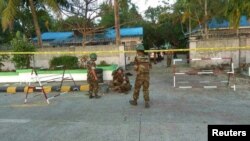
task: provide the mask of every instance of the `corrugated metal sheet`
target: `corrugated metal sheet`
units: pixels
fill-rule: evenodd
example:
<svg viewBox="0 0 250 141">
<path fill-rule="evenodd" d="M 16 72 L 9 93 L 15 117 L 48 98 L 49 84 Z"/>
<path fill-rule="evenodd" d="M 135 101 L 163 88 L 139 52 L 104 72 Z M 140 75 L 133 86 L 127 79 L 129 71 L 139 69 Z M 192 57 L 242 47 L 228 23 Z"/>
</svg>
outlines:
<svg viewBox="0 0 250 141">
<path fill-rule="evenodd" d="M 208 21 L 208 25 L 209 29 L 216 29 L 229 28 L 230 26 L 230 25 L 229 21 L 225 20 L 216 20 L 214 17 L 209 23 Z M 250 27 L 250 22 L 246 16 L 241 16 L 239 26 L 239 28 L 246 27 Z M 197 27 L 193 29 L 191 33 L 194 34 L 192 33 L 196 33 L 199 32 L 202 28 L 202 26 L 197 26 Z M 190 34 L 189 32 L 186 32 L 184 35 L 186 36 Z"/>
<path fill-rule="evenodd" d="M 121 37 L 130 37 L 139 36 L 143 36 L 143 28 L 141 27 L 137 27 L 133 28 L 122 28 L 120 29 L 120 33 Z M 105 37 L 107 38 L 114 39 L 115 37 L 115 33 L 116 35 L 115 29 L 108 29 L 105 34 Z"/>
<path fill-rule="evenodd" d="M 75 44 L 77 38 L 81 44 L 82 38 L 83 37 L 77 36 L 79 37 L 74 37 L 74 33 L 72 32 L 46 32 L 42 34 L 42 40 L 45 41 L 49 42 L 54 45 L 59 44 L 74 42 Z M 143 28 L 141 27 L 136 27 L 134 28 L 122 28 L 120 29 L 120 33 L 121 37 L 132 37 L 143 36 Z M 92 39 L 96 41 L 103 40 L 114 40 L 115 38 L 115 29 L 107 29 L 104 33 L 103 35 L 94 35 L 96 36 Z M 33 38 L 33 41 L 37 41 L 37 38 Z"/>
<path fill-rule="evenodd" d="M 50 40 L 48 41 L 58 40 L 62 40 L 67 39 L 73 37 L 74 33 L 72 32 L 46 32 L 41 35 L 42 36 L 42 40 L 44 41 L 48 40 L 46 41 Z M 38 39 L 36 38 L 32 39 L 35 41 Z"/>
<path fill-rule="evenodd" d="M 229 21 L 225 20 L 221 21 L 219 21 L 214 18 L 215 19 L 210 20 L 212 21 L 208 23 L 210 24 L 208 25 L 210 29 L 223 28 L 229 28 L 230 24 Z M 246 16 L 241 16 L 240 21 L 239 27 L 243 27 L 250 26 L 250 22 L 248 20 Z"/>
</svg>

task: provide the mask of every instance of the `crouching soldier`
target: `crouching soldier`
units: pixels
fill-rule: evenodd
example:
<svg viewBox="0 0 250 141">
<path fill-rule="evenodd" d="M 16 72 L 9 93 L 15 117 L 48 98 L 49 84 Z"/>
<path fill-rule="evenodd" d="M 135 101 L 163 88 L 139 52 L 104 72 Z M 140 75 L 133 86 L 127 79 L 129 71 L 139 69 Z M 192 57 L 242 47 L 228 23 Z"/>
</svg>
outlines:
<svg viewBox="0 0 250 141">
<path fill-rule="evenodd" d="M 98 88 L 99 90 L 98 80 L 95 70 L 96 69 L 96 65 L 95 61 L 97 60 L 97 55 L 95 53 L 91 53 L 93 54 L 90 54 L 90 61 L 87 62 L 87 81 L 89 85 L 89 97 L 90 99 L 95 97 L 96 98 L 100 98 L 100 96 L 98 96 Z"/>
<path fill-rule="evenodd" d="M 129 103 L 132 105 L 137 105 L 137 101 L 139 97 L 139 94 L 141 86 L 143 86 L 143 91 L 145 104 L 145 108 L 149 108 L 150 107 L 149 102 L 149 81 L 150 79 L 149 72 L 152 66 L 151 65 L 150 61 L 149 56 L 145 54 L 144 49 L 144 48 L 143 44 L 138 44 L 136 48 L 137 54 L 136 58 L 135 56 L 135 62 L 134 60 L 135 66 L 135 70 L 137 74 L 135 82 L 133 98 L 134 99 L 129 101 Z"/>
<path fill-rule="evenodd" d="M 114 71 L 112 75 L 113 75 L 113 80 L 110 85 L 111 89 L 116 92 L 123 93 L 127 94 L 130 89 L 131 91 L 131 87 L 132 87 L 130 83 L 129 79 L 124 72 L 123 68 L 121 67 L 118 68 L 118 69 Z"/>
</svg>

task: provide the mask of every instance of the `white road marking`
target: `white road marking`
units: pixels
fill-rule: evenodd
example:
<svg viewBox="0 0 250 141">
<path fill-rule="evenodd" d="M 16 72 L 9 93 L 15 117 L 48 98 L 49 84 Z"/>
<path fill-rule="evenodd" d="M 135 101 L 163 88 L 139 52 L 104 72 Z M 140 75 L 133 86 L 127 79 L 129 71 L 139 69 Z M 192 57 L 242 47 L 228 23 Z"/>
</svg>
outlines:
<svg viewBox="0 0 250 141">
<path fill-rule="evenodd" d="M 0 119 L 0 123 L 27 123 L 31 121 L 28 119 Z"/>
</svg>

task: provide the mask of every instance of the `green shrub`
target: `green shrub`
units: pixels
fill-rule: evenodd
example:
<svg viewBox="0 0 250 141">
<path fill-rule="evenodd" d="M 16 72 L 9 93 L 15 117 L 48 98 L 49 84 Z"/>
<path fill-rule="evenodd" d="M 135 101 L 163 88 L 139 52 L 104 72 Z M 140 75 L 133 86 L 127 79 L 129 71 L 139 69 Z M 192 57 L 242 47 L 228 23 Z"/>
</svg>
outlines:
<svg viewBox="0 0 250 141">
<path fill-rule="evenodd" d="M 101 63 L 97 66 L 109 66 L 111 65 L 107 63 L 107 62 L 103 60 L 99 62 Z"/>
<path fill-rule="evenodd" d="M 34 45 L 28 41 L 28 39 L 24 36 L 22 36 L 20 32 L 17 32 L 16 35 L 16 37 L 12 39 L 11 44 L 12 47 L 14 52 L 32 52 L 36 51 L 36 49 Z M 13 56 L 12 61 L 15 65 L 15 67 L 19 69 L 26 68 L 30 68 L 30 64 L 33 55 L 29 54 L 19 55 L 20 54 L 16 54 L 14 55 Z"/>
<path fill-rule="evenodd" d="M 56 67 L 62 65 L 67 69 L 75 69 L 79 68 L 78 65 L 78 58 L 74 56 L 65 56 L 67 55 L 63 56 L 55 57 L 51 60 L 50 61 L 50 68 L 53 69 L 60 69 L 62 68 L 58 68 Z"/>
<path fill-rule="evenodd" d="M 4 67 L 4 66 L 3 62 L 9 60 L 9 55 L 0 55 L 0 71 L 2 71 L 2 67 Z"/>
</svg>

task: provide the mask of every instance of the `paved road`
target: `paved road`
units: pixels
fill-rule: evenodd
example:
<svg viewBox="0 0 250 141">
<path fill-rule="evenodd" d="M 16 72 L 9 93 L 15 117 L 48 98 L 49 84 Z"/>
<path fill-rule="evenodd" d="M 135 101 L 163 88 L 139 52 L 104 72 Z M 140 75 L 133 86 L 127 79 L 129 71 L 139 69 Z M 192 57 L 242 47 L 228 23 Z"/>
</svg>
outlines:
<svg viewBox="0 0 250 141">
<path fill-rule="evenodd" d="M 162 65 L 158 63 L 152 71 L 150 92 L 151 98 L 151 109 L 145 109 L 142 97 L 142 94 L 137 107 L 129 106 L 128 101 L 132 95 L 132 91 L 127 95 L 111 93 L 103 95 L 101 99 L 89 99 L 83 92 L 71 93 L 60 96 L 52 100 L 50 105 L 47 105 L 42 96 L 30 95 L 29 104 L 23 104 L 24 94 L 22 93 L 11 95 L 0 93 L 0 140 L 3 141 L 140 141 L 207 141 L 207 124 L 250 124 L 250 97 L 249 88 L 241 89 L 234 92 L 229 89 L 215 89 L 211 90 L 195 89 L 190 90 L 173 89 L 171 75 Z M 131 77 L 132 83 L 135 77 Z M 51 96 L 57 93 L 52 93 Z"/>
</svg>

